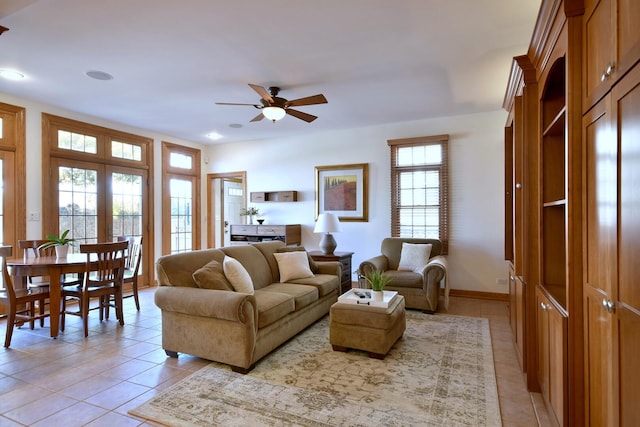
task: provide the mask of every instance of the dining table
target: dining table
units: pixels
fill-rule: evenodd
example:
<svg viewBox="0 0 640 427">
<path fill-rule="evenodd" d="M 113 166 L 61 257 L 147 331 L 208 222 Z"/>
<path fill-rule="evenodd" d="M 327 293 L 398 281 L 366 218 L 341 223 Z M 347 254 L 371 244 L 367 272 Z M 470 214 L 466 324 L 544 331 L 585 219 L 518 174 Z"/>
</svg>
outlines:
<svg viewBox="0 0 640 427">
<path fill-rule="evenodd" d="M 50 334 L 52 338 L 58 337 L 60 319 L 61 303 L 61 278 L 64 274 L 83 273 L 86 269 L 87 255 L 80 253 L 71 253 L 64 257 L 49 256 L 33 257 L 19 257 L 7 259 L 6 262 L 10 273 L 14 278 L 15 287 L 20 285 L 26 286 L 28 276 L 49 276 L 50 324 Z"/>
</svg>

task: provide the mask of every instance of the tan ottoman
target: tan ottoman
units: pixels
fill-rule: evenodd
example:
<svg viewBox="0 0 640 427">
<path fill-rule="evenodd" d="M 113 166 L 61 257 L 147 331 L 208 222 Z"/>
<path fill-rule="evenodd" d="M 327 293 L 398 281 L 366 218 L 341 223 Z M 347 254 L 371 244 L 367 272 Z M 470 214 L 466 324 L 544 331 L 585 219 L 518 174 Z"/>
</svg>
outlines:
<svg viewBox="0 0 640 427">
<path fill-rule="evenodd" d="M 330 312 L 330 341 L 334 351 L 345 351 L 349 348 L 367 351 L 372 358 L 383 359 L 394 344 L 404 333 L 406 326 L 404 296 L 398 295 L 387 308 L 376 307 L 338 302 L 332 305 Z"/>
</svg>

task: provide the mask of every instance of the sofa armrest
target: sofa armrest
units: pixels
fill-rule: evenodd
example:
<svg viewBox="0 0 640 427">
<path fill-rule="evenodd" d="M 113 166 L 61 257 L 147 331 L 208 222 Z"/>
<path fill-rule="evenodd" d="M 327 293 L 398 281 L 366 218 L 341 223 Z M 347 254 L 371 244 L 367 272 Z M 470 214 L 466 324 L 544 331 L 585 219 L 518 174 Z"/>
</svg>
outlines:
<svg viewBox="0 0 640 427">
<path fill-rule="evenodd" d="M 335 275 L 340 278 L 342 274 L 342 264 L 338 261 L 315 261 L 318 266 L 318 270 L 316 274 L 322 274 Z"/>
<path fill-rule="evenodd" d="M 258 325 L 257 308 L 255 296 L 244 293 L 196 288 L 162 286 L 157 289 L 154 297 L 156 305 L 163 310 L 197 316 L 237 322 L 246 323 L 250 321 L 249 316 L 253 316 L 253 324 Z"/>
<path fill-rule="evenodd" d="M 366 276 L 375 270 L 384 271 L 389 270 L 388 260 L 386 256 L 382 255 L 379 255 L 374 257 L 367 260 L 361 262 L 359 266 L 358 271 L 359 276 Z"/>
</svg>

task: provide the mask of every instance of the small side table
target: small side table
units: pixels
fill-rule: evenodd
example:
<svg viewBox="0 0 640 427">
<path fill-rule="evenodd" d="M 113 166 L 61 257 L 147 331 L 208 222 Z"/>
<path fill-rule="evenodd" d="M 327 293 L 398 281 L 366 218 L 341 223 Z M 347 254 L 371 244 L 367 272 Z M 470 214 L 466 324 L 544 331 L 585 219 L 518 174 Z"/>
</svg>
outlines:
<svg viewBox="0 0 640 427">
<path fill-rule="evenodd" d="M 335 252 L 332 254 L 325 254 L 321 251 L 311 251 L 309 254 L 313 260 L 318 262 L 329 261 L 339 261 L 342 265 L 341 294 L 346 292 L 352 288 L 352 282 L 351 278 L 352 268 L 352 258 L 353 252 Z"/>
</svg>

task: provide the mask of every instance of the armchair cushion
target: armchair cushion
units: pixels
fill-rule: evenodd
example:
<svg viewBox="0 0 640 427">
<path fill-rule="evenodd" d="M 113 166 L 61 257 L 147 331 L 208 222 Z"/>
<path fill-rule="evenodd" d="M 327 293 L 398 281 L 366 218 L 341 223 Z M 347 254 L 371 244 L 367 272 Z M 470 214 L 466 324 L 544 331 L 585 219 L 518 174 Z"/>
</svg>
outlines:
<svg viewBox="0 0 640 427">
<path fill-rule="evenodd" d="M 412 271 L 416 272 L 421 271 L 428 262 L 430 257 L 432 246 L 431 244 L 418 244 L 403 242 L 401 252 L 398 270 L 403 271 Z"/>
</svg>

